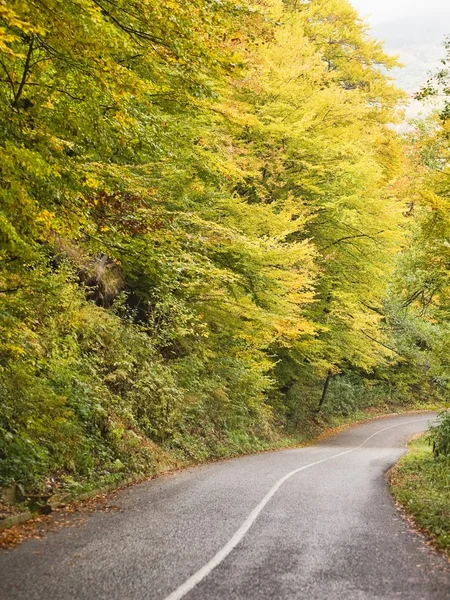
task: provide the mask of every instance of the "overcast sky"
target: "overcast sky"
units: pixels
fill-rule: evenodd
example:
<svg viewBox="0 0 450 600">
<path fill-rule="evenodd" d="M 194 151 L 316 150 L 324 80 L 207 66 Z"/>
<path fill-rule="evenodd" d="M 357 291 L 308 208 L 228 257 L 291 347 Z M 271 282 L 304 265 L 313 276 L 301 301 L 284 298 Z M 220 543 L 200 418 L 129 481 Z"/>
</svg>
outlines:
<svg viewBox="0 0 450 600">
<path fill-rule="evenodd" d="M 419 16 L 423 15 L 428 16 L 435 14 L 437 18 L 447 15 L 450 19 L 450 0 L 351 0 L 352 3 L 362 16 L 368 17 L 369 22 L 373 24 L 390 21 L 403 16 Z"/>
<path fill-rule="evenodd" d="M 442 46 L 445 35 L 450 35 L 450 0 L 350 0 L 359 13 L 373 28 L 373 34 L 376 38 L 384 41 L 386 51 L 391 54 L 398 55 L 404 68 L 394 70 L 391 74 L 397 80 L 397 84 L 408 92 L 411 98 L 418 91 L 428 78 L 430 73 L 436 71 L 445 52 Z M 423 108 L 418 102 L 412 102 L 409 111 L 411 117 Z"/>
</svg>

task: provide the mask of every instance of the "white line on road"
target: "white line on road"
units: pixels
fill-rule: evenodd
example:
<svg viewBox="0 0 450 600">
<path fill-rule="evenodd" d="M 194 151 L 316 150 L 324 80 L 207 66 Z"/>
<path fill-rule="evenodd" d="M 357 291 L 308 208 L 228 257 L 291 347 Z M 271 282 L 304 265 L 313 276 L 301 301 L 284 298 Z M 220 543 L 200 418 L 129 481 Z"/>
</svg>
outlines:
<svg viewBox="0 0 450 600">
<path fill-rule="evenodd" d="M 390 429 L 417 422 L 429 421 L 431 418 L 412 420 L 386 427 L 374 433 L 358 446 L 312 463 L 299 468 L 292 471 L 280 479 L 269 491 L 255 508 L 251 512 L 244 522 L 231 538 L 217 553 L 213 558 L 189 578 L 179 587 L 165 598 L 165 600 L 180 600 L 195 587 L 217 567 L 232 551 L 244 537 L 261 512 L 269 501 L 286 481 L 299 472 L 325 462 L 358 450 L 366 444 L 370 439 L 383 432 Z"/>
</svg>

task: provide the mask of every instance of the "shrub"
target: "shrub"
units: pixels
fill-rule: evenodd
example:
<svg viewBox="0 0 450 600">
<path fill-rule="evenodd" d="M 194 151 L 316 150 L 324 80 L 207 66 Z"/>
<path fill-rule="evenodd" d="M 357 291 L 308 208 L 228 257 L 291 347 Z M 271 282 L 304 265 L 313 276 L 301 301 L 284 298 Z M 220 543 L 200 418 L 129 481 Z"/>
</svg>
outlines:
<svg viewBox="0 0 450 600">
<path fill-rule="evenodd" d="M 437 422 L 430 427 L 428 439 L 430 444 L 432 446 L 435 457 L 442 456 L 446 456 L 450 457 L 450 412 L 446 411 L 442 411 L 438 416 Z"/>
</svg>

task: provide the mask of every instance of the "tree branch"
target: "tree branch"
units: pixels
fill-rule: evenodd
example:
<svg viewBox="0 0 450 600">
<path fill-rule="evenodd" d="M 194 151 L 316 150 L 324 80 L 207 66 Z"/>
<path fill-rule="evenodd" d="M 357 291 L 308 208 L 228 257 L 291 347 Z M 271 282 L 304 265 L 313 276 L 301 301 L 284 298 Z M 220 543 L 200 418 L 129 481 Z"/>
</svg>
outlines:
<svg viewBox="0 0 450 600">
<path fill-rule="evenodd" d="M 0 61 L 0 65 L 3 69 L 5 72 L 7 76 L 7 83 L 9 83 L 10 84 L 14 99 L 15 97 L 15 86 L 14 81 L 13 81 L 9 72 L 6 67 L 2 61 Z"/>
<path fill-rule="evenodd" d="M 26 81 L 30 68 L 30 64 L 33 51 L 34 41 L 34 37 L 35 36 L 31 35 L 30 41 L 26 58 L 23 72 L 21 81 L 18 88 L 17 92 L 14 96 L 14 105 L 16 109 L 20 108 L 18 104 L 25 85 Z"/>
<path fill-rule="evenodd" d="M 364 331 L 363 330 L 359 330 L 363 335 L 369 339 L 385 348 L 403 358 L 404 358 L 402 354 L 396 350 L 388 346 L 382 342 L 371 336 Z"/>
<path fill-rule="evenodd" d="M 18 286 L 14 288 L 4 289 L 0 289 L 0 293 L 12 293 L 16 292 L 21 289 L 23 289 L 27 286 Z"/>
<path fill-rule="evenodd" d="M 376 313 L 384 317 L 385 317 L 385 314 L 379 309 L 375 307 L 369 305 L 361 301 L 360 302 L 363 306 Z"/>
<path fill-rule="evenodd" d="M 377 241 L 374 237 L 368 234 L 357 234 L 359 235 L 347 236 L 346 236 L 335 241 L 319 249 L 321 251 L 323 251 L 335 245 L 348 240 L 359 238 L 368 238 L 375 242 Z M 384 231 L 380 231 L 373 235 L 378 235 L 384 233 Z"/>
</svg>

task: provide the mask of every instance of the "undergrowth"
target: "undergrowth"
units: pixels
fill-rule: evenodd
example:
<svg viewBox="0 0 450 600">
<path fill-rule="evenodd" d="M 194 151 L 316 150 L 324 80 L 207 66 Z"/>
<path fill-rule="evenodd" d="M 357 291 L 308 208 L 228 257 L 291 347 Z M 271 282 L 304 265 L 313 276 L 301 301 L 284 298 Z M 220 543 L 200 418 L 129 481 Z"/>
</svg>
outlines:
<svg viewBox="0 0 450 600">
<path fill-rule="evenodd" d="M 428 433 L 410 443 L 408 452 L 390 472 L 390 485 L 394 497 L 399 504 L 414 521 L 420 529 L 428 533 L 437 547 L 443 550 L 450 556 L 450 456 L 441 455 L 434 457 Z"/>
</svg>

